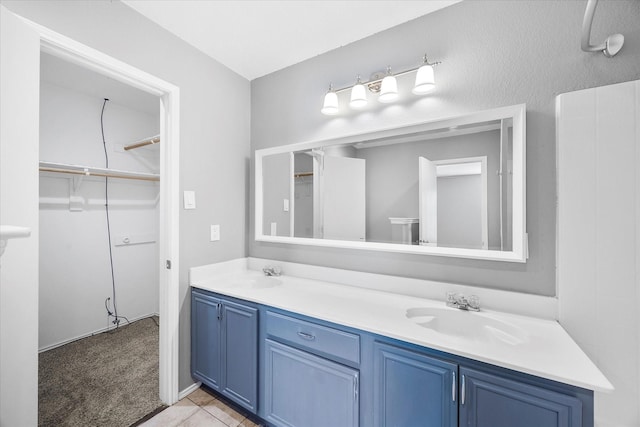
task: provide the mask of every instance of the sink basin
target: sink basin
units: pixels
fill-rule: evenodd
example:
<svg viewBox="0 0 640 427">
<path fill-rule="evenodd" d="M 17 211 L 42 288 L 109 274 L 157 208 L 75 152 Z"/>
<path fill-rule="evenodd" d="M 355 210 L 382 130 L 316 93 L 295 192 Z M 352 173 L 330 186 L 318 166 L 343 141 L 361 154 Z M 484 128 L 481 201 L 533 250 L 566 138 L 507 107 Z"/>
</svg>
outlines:
<svg viewBox="0 0 640 427">
<path fill-rule="evenodd" d="M 283 282 L 279 279 L 274 277 L 268 277 L 265 276 L 261 277 L 240 277 L 232 279 L 228 282 L 228 286 L 231 287 L 247 289 L 262 289 L 275 287 L 281 285 Z"/>
<path fill-rule="evenodd" d="M 528 339 L 526 331 L 505 321 L 500 320 L 478 313 L 449 308 L 425 307 L 416 307 L 407 310 L 406 317 L 418 325 L 444 335 L 468 339 L 475 341 L 500 342 L 514 346 L 526 342 Z"/>
</svg>

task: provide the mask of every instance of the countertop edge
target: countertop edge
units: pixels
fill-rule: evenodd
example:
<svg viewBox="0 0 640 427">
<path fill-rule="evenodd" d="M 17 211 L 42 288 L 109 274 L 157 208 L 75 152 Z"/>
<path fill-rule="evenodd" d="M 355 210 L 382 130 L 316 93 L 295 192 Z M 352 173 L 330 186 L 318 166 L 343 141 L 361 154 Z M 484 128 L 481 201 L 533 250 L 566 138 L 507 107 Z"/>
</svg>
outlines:
<svg viewBox="0 0 640 427">
<path fill-rule="evenodd" d="M 589 375 L 595 376 L 592 381 L 587 381 L 571 376 L 563 376 L 549 370 L 513 363 L 505 359 L 490 357 L 431 341 L 426 341 L 401 331 L 394 331 L 392 327 L 375 327 L 364 322 L 355 321 L 347 316 L 328 315 L 320 310 L 314 310 L 309 307 L 303 308 L 290 306 L 285 303 L 279 303 L 264 297 L 264 290 L 249 292 L 245 289 L 239 290 L 231 286 L 221 286 L 213 279 L 217 276 L 232 274 L 250 274 L 254 276 L 261 273 L 254 270 L 244 270 L 244 264 L 237 262 L 230 262 L 223 269 L 213 270 L 209 270 L 210 275 L 206 279 L 204 274 L 196 275 L 197 280 L 190 280 L 190 286 L 208 291 L 291 312 L 394 339 L 478 361 L 582 388 L 599 392 L 609 393 L 614 390 L 612 385 L 557 321 L 536 318 L 508 313 L 502 313 L 507 316 L 518 316 L 538 322 L 552 324 L 560 330 L 555 332 L 564 335 L 561 337 L 572 350 L 580 352 L 583 357 L 582 364 L 587 366 L 590 371 Z M 394 294 L 383 291 L 359 288 L 346 285 L 288 276 L 289 279 L 296 279 L 334 286 L 343 286 L 351 292 L 362 292 L 363 296 L 370 292 L 375 293 L 389 294 L 389 297 L 422 300 L 433 303 L 442 303 L 437 301 L 411 296 Z"/>
</svg>

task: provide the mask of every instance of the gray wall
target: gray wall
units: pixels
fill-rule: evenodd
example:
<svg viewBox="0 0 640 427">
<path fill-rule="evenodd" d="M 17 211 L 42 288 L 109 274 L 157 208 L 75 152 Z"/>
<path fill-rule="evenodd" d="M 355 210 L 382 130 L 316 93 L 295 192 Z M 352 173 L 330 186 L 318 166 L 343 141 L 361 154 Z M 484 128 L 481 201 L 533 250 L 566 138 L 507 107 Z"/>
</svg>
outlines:
<svg viewBox="0 0 640 427">
<path fill-rule="evenodd" d="M 3 5 L 18 14 L 180 87 L 181 121 L 180 188 L 196 191 L 197 209 L 180 212 L 180 367 L 179 384 L 181 389 L 193 383 L 189 371 L 190 359 L 190 317 L 188 271 L 190 267 L 246 256 L 246 195 L 248 171 L 250 111 L 250 87 L 249 82 L 119 2 L 101 1 L 2 1 Z M 209 224 L 220 224 L 222 240 L 218 242 L 209 242 Z"/>
<path fill-rule="evenodd" d="M 529 234 L 529 261 L 523 264 L 285 245 L 256 242 L 251 232 L 248 253 L 253 256 L 379 273 L 445 281 L 545 295 L 555 295 L 555 96 L 564 92 L 635 79 L 640 75 L 640 0 L 600 1 L 596 11 L 591 38 L 598 43 L 613 32 L 624 33 L 626 40 L 623 50 L 613 59 L 580 50 L 580 36 L 586 1 L 465 1 L 255 80 L 251 84 L 251 150 L 286 144 L 331 137 L 465 112 L 521 103 L 527 103 L 527 227 Z M 353 84 L 356 74 L 366 75 L 390 65 L 396 70 L 417 65 L 425 52 L 431 59 L 444 62 L 436 70 L 437 89 L 430 97 L 418 98 L 408 94 L 397 104 L 374 106 L 362 114 L 347 112 L 334 117 L 323 116 L 319 111 L 329 81 L 336 87 Z"/>
</svg>

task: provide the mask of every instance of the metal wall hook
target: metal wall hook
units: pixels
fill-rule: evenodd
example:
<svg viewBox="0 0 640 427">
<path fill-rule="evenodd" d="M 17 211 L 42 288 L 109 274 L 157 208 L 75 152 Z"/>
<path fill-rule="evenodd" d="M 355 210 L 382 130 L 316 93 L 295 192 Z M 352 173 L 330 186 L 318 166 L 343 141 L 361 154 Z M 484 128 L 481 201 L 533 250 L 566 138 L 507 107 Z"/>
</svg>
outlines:
<svg viewBox="0 0 640 427">
<path fill-rule="evenodd" d="M 604 43 L 597 45 L 590 45 L 590 39 L 591 29 L 595 10 L 598 0 L 588 0 L 583 21 L 582 30 L 581 47 L 584 52 L 593 52 L 602 51 L 605 56 L 609 58 L 613 57 L 622 49 L 624 42 L 624 36 L 621 34 L 613 34 L 606 39 Z"/>
</svg>

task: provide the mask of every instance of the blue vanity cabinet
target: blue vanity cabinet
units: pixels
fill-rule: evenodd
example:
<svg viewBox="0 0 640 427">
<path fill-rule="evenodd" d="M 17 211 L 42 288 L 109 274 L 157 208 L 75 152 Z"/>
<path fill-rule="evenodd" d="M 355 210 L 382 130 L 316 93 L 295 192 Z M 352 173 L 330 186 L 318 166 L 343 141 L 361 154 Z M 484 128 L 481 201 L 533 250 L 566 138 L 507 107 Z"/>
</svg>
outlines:
<svg viewBox="0 0 640 427">
<path fill-rule="evenodd" d="M 458 364 L 431 357 L 421 353 L 374 341 L 373 347 L 374 359 L 374 426 L 379 427 L 391 426 L 398 427 L 456 427 L 458 423 L 457 378 Z"/>
<path fill-rule="evenodd" d="M 315 321 L 285 313 L 267 310 L 265 314 L 264 371 L 262 375 L 264 403 L 261 407 L 261 415 L 271 425 L 279 427 L 357 427 L 359 423 L 360 385 L 360 335 L 336 327 L 325 322 Z"/>
<path fill-rule="evenodd" d="M 460 366 L 460 427 L 581 427 L 594 424 L 592 420 L 583 420 L 583 408 L 582 401 L 576 397 L 546 388 L 513 380 L 487 372 Z"/>
<path fill-rule="evenodd" d="M 330 426 L 357 427 L 359 422 L 359 374 L 357 370 L 268 339 L 265 346 L 266 356 L 265 388 L 266 386 L 265 400 L 266 420 L 276 426 L 289 427 L 325 427 Z"/>
<path fill-rule="evenodd" d="M 242 406 L 253 412 L 257 412 L 258 331 L 258 309 L 249 305 L 218 297 L 210 293 L 194 289 L 192 293 L 192 367 L 192 376 Z"/>
<path fill-rule="evenodd" d="M 244 301 L 192 287 L 191 365 L 193 377 L 257 415 L 270 427 L 579 427 L 594 427 L 592 391 L 410 343 L 276 308 Z"/>
<path fill-rule="evenodd" d="M 221 338 L 221 332 L 220 311 L 221 299 L 212 296 L 193 289 L 191 300 L 191 365 L 192 377 L 200 381 L 215 390 L 220 391 L 221 371 L 221 354 L 220 350 Z"/>
<path fill-rule="evenodd" d="M 222 300 L 222 332 L 221 336 L 222 342 L 221 348 L 222 356 L 222 376 L 223 380 L 221 393 L 248 409 L 253 411 L 257 410 L 258 360 L 258 310 L 253 307 L 224 300 Z"/>
</svg>

